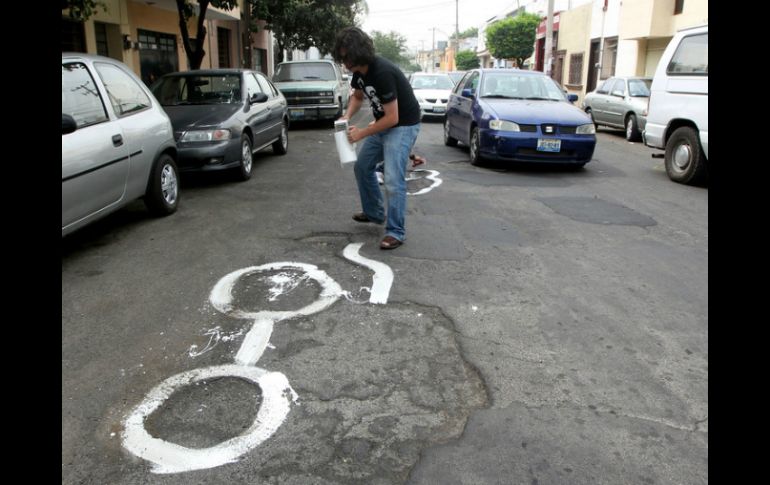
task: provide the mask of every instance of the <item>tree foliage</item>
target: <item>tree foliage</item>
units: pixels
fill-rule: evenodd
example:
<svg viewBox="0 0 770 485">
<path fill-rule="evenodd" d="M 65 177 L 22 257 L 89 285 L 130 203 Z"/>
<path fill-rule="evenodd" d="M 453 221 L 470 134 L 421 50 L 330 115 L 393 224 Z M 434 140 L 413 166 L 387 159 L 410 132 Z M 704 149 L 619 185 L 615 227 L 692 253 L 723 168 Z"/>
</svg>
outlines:
<svg viewBox="0 0 770 485">
<path fill-rule="evenodd" d="M 358 16 L 367 11 L 367 4 L 362 0 L 248 0 L 251 10 L 252 25 L 250 27 L 252 31 L 257 31 L 257 20 L 266 21 L 265 29 L 272 31 L 280 52 L 293 49 L 304 50 L 314 46 L 324 55 L 330 52 L 333 48 L 337 32 L 346 27 L 356 25 Z"/>
<path fill-rule="evenodd" d="M 375 50 L 377 54 L 391 61 L 395 64 L 404 68 L 408 67 L 410 63 L 409 59 L 403 54 L 406 49 L 406 38 L 393 30 L 386 34 L 378 31 L 372 31 L 371 35 Z"/>
<path fill-rule="evenodd" d="M 87 20 L 101 9 L 106 12 L 107 8 L 106 4 L 102 1 L 96 0 L 61 0 L 61 6 L 62 10 L 69 9 L 69 17 L 77 21 L 83 21 Z"/>
<path fill-rule="evenodd" d="M 478 36 L 478 28 L 474 27 L 467 29 L 464 31 L 459 33 L 459 39 L 472 38 L 473 38 Z M 451 38 L 453 39 L 455 38 L 455 34 L 452 34 Z"/>
<path fill-rule="evenodd" d="M 478 58 L 474 52 L 470 50 L 466 50 L 458 52 L 455 58 L 457 70 L 468 70 L 473 69 L 479 67 L 480 63 Z"/>
<path fill-rule="evenodd" d="M 492 56 L 501 59 L 514 59 L 518 67 L 522 66 L 524 61 L 533 54 L 536 35 L 536 30 L 541 20 L 538 15 L 525 12 L 513 18 L 506 18 L 492 24 L 486 31 L 486 44 Z"/>
</svg>

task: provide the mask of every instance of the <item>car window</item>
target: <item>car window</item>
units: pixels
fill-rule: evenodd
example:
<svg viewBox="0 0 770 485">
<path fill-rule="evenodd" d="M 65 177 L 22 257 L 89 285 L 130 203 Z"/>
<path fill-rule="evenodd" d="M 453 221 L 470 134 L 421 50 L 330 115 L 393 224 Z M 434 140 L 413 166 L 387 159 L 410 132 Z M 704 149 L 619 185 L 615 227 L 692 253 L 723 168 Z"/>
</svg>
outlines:
<svg viewBox="0 0 770 485">
<path fill-rule="evenodd" d="M 308 62 L 304 63 L 278 64 L 273 79 L 277 82 L 315 80 L 329 80 L 333 81 L 337 79 L 335 73 L 334 69 L 330 63 L 326 62 Z"/>
<path fill-rule="evenodd" d="M 610 87 L 614 82 L 615 78 L 611 78 L 609 79 L 604 81 L 597 90 L 597 93 L 602 94 L 608 94 L 609 92 Z"/>
<path fill-rule="evenodd" d="M 650 97 L 650 92 L 651 80 L 647 79 L 633 79 L 628 81 L 629 95 L 633 97 Z"/>
<path fill-rule="evenodd" d="M 263 93 L 262 89 L 253 74 L 250 73 L 245 76 L 246 82 L 246 86 L 249 100 L 256 94 Z"/>
<path fill-rule="evenodd" d="M 470 77 L 471 73 L 467 73 L 462 76 L 462 77 L 457 83 L 453 90 L 453 93 L 460 95 L 464 85 L 465 85 L 466 80 Z"/>
<path fill-rule="evenodd" d="M 682 39 L 667 67 L 666 74 L 673 75 L 708 75 L 708 33 L 702 34 L 689 36 Z"/>
<path fill-rule="evenodd" d="M 424 76 L 414 76 L 411 81 L 411 86 L 415 89 L 428 89 L 447 90 L 452 89 L 454 85 L 448 75 L 436 75 Z"/>
<path fill-rule="evenodd" d="M 274 92 L 266 78 L 258 73 L 255 73 L 256 78 L 263 92 L 267 94 L 269 98 L 275 97 L 276 94 Z"/>
<path fill-rule="evenodd" d="M 93 78 L 84 64 L 80 63 L 67 63 L 62 65 L 62 113 L 70 115 L 75 119 L 78 128 L 106 121 L 108 117 L 104 105 Z"/>
<path fill-rule="evenodd" d="M 132 78 L 123 70 L 111 64 L 101 63 L 94 63 L 95 67 L 107 91 L 109 99 L 117 116 L 121 117 L 147 109 L 151 106 L 150 99 L 136 81 Z"/>
<path fill-rule="evenodd" d="M 612 89 L 611 94 L 615 96 L 625 96 L 626 90 L 625 80 L 623 79 L 617 79 L 613 85 L 612 84 Z"/>
<path fill-rule="evenodd" d="M 242 103 L 241 92 L 241 78 L 239 74 L 201 74 L 199 75 L 166 75 L 157 83 L 153 85 L 152 92 L 163 106 L 185 105 L 192 104 L 238 104 Z"/>
<path fill-rule="evenodd" d="M 475 94 L 478 87 L 480 77 L 478 72 L 474 72 L 467 80 L 463 89 L 470 89 L 473 94 Z"/>
</svg>

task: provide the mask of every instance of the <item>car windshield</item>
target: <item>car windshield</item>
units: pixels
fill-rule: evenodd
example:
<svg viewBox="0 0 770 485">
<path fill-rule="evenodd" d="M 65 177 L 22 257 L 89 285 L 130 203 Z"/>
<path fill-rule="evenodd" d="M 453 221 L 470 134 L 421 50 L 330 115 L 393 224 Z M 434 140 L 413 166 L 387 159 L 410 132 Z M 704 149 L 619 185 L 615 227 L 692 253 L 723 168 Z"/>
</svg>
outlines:
<svg viewBox="0 0 770 485">
<path fill-rule="evenodd" d="M 628 81 L 629 91 L 630 96 L 635 97 L 649 97 L 650 93 L 651 79 L 633 79 Z"/>
<path fill-rule="evenodd" d="M 273 79 L 276 82 L 284 82 L 297 81 L 314 80 L 333 81 L 337 79 L 332 65 L 326 62 L 317 62 L 315 63 L 303 63 L 281 64 L 277 67 Z"/>
<path fill-rule="evenodd" d="M 490 98 L 515 99 L 561 101 L 567 101 L 564 93 L 554 81 L 544 75 L 520 74 L 508 72 L 493 72 L 484 74 L 480 96 Z"/>
<path fill-rule="evenodd" d="M 419 76 L 413 76 L 411 82 L 412 89 L 427 89 L 450 90 L 455 86 L 448 75 L 421 75 Z"/>
<path fill-rule="evenodd" d="M 165 76 L 150 88 L 154 95 L 163 106 L 169 106 L 199 104 L 242 104 L 240 74 L 228 74 L 226 75 L 201 75 Z"/>
</svg>

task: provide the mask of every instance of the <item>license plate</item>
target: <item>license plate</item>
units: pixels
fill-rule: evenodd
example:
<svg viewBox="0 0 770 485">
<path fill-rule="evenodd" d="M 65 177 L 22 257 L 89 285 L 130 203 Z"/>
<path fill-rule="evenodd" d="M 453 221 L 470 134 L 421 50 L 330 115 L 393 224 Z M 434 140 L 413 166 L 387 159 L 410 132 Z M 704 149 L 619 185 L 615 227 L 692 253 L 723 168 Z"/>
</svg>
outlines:
<svg viewBox="0 0 770 485">
<path fill-rule="evenodd" d="M 293 118 L 297 118 L 304 117 L 304 109 L 290 109 L 290 117 Z"/>
<path fill-rule="evenodd" d="M 445 112 L 445 108 L 443 107 L 434 107 L 433 110 L 434 113 L 443 113 Z"/>
<path fill-rule="evenodd" d="M 537 151 L 552 152 L 559 152 L 560 148 L 561 140 L 557 139 L 538 139 Z"/>
</svg>

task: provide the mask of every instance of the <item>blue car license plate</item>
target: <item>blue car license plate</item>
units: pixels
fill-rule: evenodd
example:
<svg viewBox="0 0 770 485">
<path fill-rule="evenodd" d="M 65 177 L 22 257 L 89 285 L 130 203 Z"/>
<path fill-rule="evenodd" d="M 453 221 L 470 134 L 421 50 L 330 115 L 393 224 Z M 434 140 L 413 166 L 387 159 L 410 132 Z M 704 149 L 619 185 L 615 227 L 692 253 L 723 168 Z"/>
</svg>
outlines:
<svg viewBox="0 0 770 485">
<path fill-rule="evenodd" d="M 445 112 L 445 108 L 443 107 L 434 107 L 433 110 L 434 113 L 443 113 Z"/>
<path fill-rule="evenodd" d="M 557 139 L 538 139 L 537 151 L 552 152 L 559 152 L 560 148 L 561 140 Z"/>
<path fill-rule="evenodd" d="M 300 118 L 304 117 L 304 109 L 290 109 L 290 116 L 292 119 L 296 118 Z"/>
</svg>

